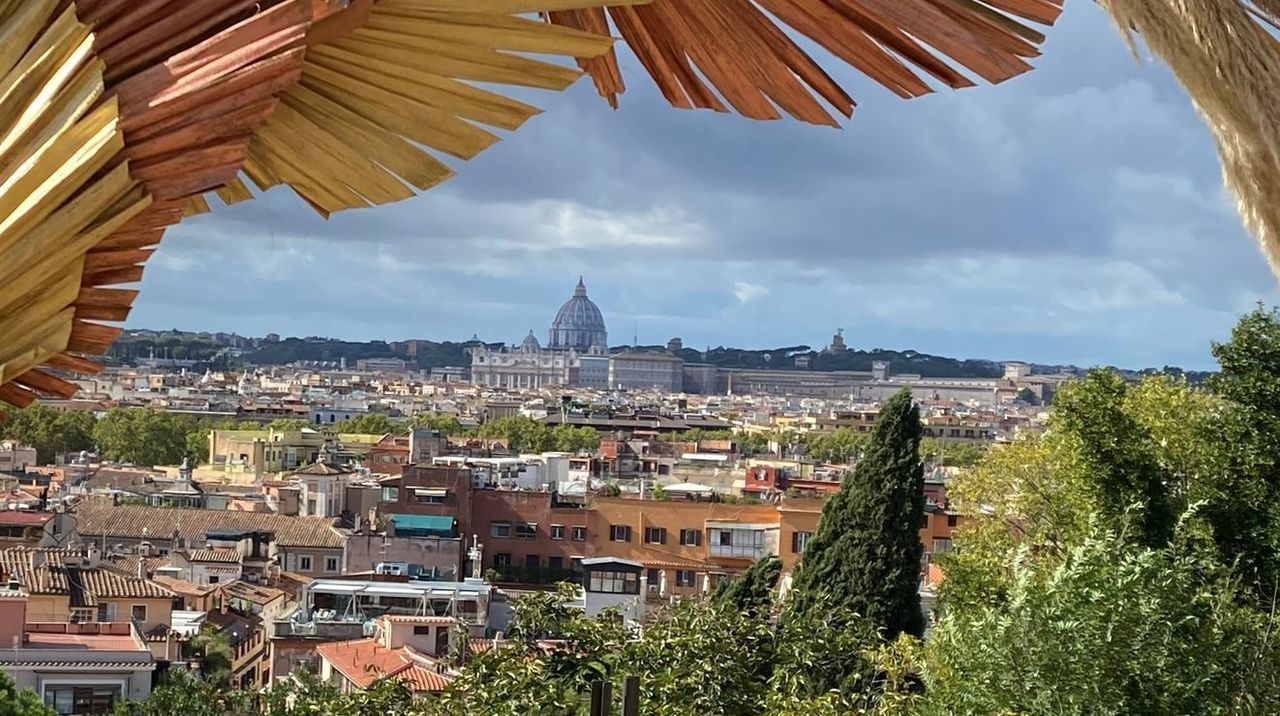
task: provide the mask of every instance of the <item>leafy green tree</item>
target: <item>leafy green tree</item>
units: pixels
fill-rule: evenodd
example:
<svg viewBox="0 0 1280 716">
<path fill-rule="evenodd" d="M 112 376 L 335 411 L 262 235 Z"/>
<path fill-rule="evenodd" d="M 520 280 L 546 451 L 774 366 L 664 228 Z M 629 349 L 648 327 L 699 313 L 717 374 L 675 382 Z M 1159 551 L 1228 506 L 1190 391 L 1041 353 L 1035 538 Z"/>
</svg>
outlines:
<svg viewBox="0 0 1280 716">
<path fill-rule="evenodd" d="M 591 451 L 599 447 L 601 437 L 599 432 L 589 427 L 575 427 L 568 425 L 558 425 L 550 429 L 555 451 L 572 452 Z"/>
<path fill-rule="evenodd" d="M 55 710 L 45 705 L 36 692 L 29 689 L 17 690 L 13 681 L 9 674 L 0 672 L 0 716 L 56 716 Z"/>
<path fill-rule="evenodd" d="M 1038 403 L 1038 399 L 1034 391 L 1029 388 L 1023 388 L 1018 391 L 1017 396 L 1018 400 L 1027 404 L 1034 405 Z"/>
<path fill-rule="evenodd" d="M 982 443 L 962 442 L 949 442 L 930 437 L 924 437 L 921 442 L 921 457 L 927 463 L 938 464 L 948 467 L 958 467 L 969 468 L 974 466 L 988 453 L 988 446 Z"/>
<path fill-rule="evenodd" d="M 1199 511 L 1210 525 L 1224 562 L 1240 564 L 1241 576 L 1263 603 L 1270 602 L 1280 583 L 1280 511 L 1275 506 L 1280 504 L 1280 319 L 1274 309 L 1266 310 L 1261 305 L 1238 321 L 1228 342 L 1211 347 L 1222 371 L 1208 380 L 1209 389 L 1229 402 L 1227 408 L 1217 411 L 1217 422 L 1209 429 L 1221 438 L 1215 444 L 1230 447 L 1217 451 L 1218 463 L 1210 473 L 1220 478 L 1209 495 L 1195 495 L 1206 502 Z"/>
<path fill-rule="evenodd" d="M 1269 642 L 1270 616 L 1237 605 L 1228 571 L 1194 550 L 1148 549 L 1102 527 L 1094 527 L 1060 557 L 1034 553 L 1020 545 L 1003 554 L 1009 592 L 998 601 L 950 605 L 928 638 L 925 663 L 927 714 L 1106 714 L 1121 715 L 1275 713 L 1280 707 L 1276 647 Z"/>
<path fill-rule="evenodd" d="M 460 422 L 456 416 L 444 414 L 422 413 L 415 413 L 405 425 L 406 430 L 410 428 L 423 428 L 442 431 L 447 435 L 460 435 L 464 432 Z"/>
<path fill-rule="evenodd" d="M 1111 371 L 1098 370 L 1090 373 L 1084 379 L 1064 386 L 1057 395 L 1051 426 L 1070 435 L 1079 442 L 1086 478 L 1092 482 L 1092 492 L 1100 498 L 1099 505 L 1116 525 L 1132 525 L 1135 538 L 1147 546 L 1157 547 L 1168 543 L 1173 534 L 1176 511 L 1169 488 L 1173 480 L 1158 459 L 1149 432 L 1126 406 L 1130 388 L 1120 376 Z"/>
<path fill-rule="evenodd" d="M 52 463 L 57 454 L 93 449 L 92 435 L 95 419 L 92 413 L 85 411 L 59 411 L 39 403 L 35 403 L 23 409 L 11 409 L 0 405 L 0 415 L 5 419 L 0 425 L 0 438 L 12 439 L 36 449 L 38 461 L 43 464 Z"/>
<path fill-rule="evenodd" d="M 143 408 L 113 408 L 94 426 L 93 437 L 103 458 L 147 466 L 177 464 L 187 453 L 189 424 L 181 417 Z"/>
<path fill-rule="evenodd" d="M 852 429 L 842 427 L 826 433 L 806 433 L 802 439 L 808 457 L 825 463 L 850 464 L 856 460 L 868 442 L 867 436 Z"/>
<path fill-rule="evenodd" d="M 775 589 L 781 576 L 782 566 L 781 560 L 776 555 L 767 555 L 754 563 L 740 575 L 732 579 L 721 582 L 713 593 L 712 599 L 743 612 L 753 614 L 768 615 L 771 611 Z"/>
<path fill-rule="evenodd" d="M 278 418 L 265 425 L 267 429 L 274 430 L 278 432 L 286 432 L 299 431 L 311 427 L 310 422 L 304 419 L 296 418 Z"/>
<path fill-rule="evenodd" d="M 343 434 L 359 434 L 382 435 L 401 432 L 398 426 L 386 415 L 374 413 L 370 413 L 347 418 L 339 421 L 328 428 L 331 432 Z"/>
<path fill-rule="evenodd" d="M 230 683 L 232 662 L 234 657 L 234 651 L 230 644 L 228 635 L 221 629 L 211 624 L 204 624 L 189 642 L 192 655 L 199 659 L 201 676 L 206 683 L 224 688 Z"/>
<path fill-rule="evenodd" d="M 904 389 L 883 405 L 870 443 L 854 471 L 844 479 L 841 489 L 826 502 L 817 530 L 809 542 L 794 580 L 792 597 L 799 611 L 815 605 L 824 594 L 882 628 L 888 640 L 902 633 L 921 636 L 924 626 L 918 592 L 922 547 L 917 531 L 923 519 L 923 467 L 918 453 L 922 427 L 909 392 Z"/>
</svg>

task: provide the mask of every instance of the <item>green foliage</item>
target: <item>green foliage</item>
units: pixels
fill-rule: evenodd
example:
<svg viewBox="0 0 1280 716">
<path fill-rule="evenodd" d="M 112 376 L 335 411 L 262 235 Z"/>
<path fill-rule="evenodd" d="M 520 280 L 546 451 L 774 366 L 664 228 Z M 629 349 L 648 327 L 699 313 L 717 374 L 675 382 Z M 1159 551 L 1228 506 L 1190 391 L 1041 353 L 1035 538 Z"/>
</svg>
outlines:
<svg viewBox="0 0 1280 716">
<path fill-rule="evenodd" d="M 1169 489 L 1172 478 L 1158 460 L 1150 432 L 1127 408 L 1131 388 L 1112 371 L 1094 371 L 1082 380 L 1064 386 L 1056 398 L 1050 429 L 1061 430 L 1079 442 L 1079 451 L 1092 492 L 1099 497 L 1099 506 L 1113 525 L 1131 527 L 1135 539 L 1148 546 L 1157 547 L 1168 543 L 1173 534 L 1175 509 Z"/>
<path fill-rule="evenodd" d="M 231 667 L 234 656 L 234 651 L 225 632 L 212 624 L 204 624 L 196 635 L 192 637 L 189 645 L 193 656 L 199 659 L 201 675 L 206 683 L 216 687 L 224 688 L 229 684 L 231 676 Z"/>
<path fill-rule="evenodd" d="M 768 555 L 752 564 L 746 571 L 734 578 L 721 582 L 711 596 L 713 600 L 743 612 L 754 614 L 769 614 L 773 601 L 773 593 L 781 576 L 782 568 L 781 560 L 773 555 Z"/>
<path fill-rule="evenodd" d="M 17 690 L 13 681 L 8 673 L 0 672 L 0 716 L 55 716 L 56 712 L 44 704 L 36 692 L 28 689 Z"/>
<path fill-rule="evenodd" d="M 948 467 L 958 467 L 969 468 L 975 466 L 989 450 L 989 446 L 983 443 L 945 441 L 930 437 L 924 437 L 921 441 L 920 453 L 923 460 L 928 463 L 937 464 Z"/>
<path fill-rule="evenodd" d="M 277 418 L 266 425 L 265 428 L 279 432 L 290 432 L 299 431 L 311 427 L 311 424 L 306 419 L 290 418 Z"/>
<path fill-rule="evenodd" d="M 797 611 L 817 608 L 823 596 L 882 627 L 888 640 L 902 633 L 921 635 L 924 625 L 917 591 L 922 548 L 917 532 L 923 518 L 923 468 L 919 457 L 920 421 L 909 392 L 903 390 L 884 404 L 868 447 L 852 474 L 846 477 L 839 492 L 826 502 L 821 520 L 795 576 L 793 598 Z"/>
<path fill-rule="evenodd" d="M 505 438 L 510 449 L 517 451 L 536 452 L 557 451 L 570 452 L 589 451 L 598 448 L 600 441 L 600 432 L 588 427 L 576 427 L 564 424 L 552 426 L 532 418 L 521 416 L 515 416 L 487 422 L 480 426 L 476 432 L 477 436 L 488 439 Z"/>
<path fill-rule="evenodd" d="M 374 413 L 369 413 L 341 420 L 326 428 L 332 432 L 342 434 L 355 434 L 384 435 L 388 433 L 401 433 L 401 428 L 386 415 Z"/>
<path fill-rule="evenodd" d="M 868 436 L 849 428 L 838 428 L 832 431 L 823 433 L 806 433 L 802 438 L 807 456 L 821 462 L 839 464 L 852 464 L 864 450 L 869 440 Z"/>
<path fill-rule="evenodd" d="M 175 714 L 186 716 L 226 716 L 230 714 L 249 714 L 254 712 L 252 693 L 228 689 L 224 683 L 210 681 L 189 670 L 179 668 L 169 670 L 160 683 L 147 698 L 139 702 L 119 702 L 114 711 L 115 716 L 171 716 Z"/>
<path fill-rule="evenodd" d="M 1038 403 L 1038 399 L 1035 392 L 1028 388 L 1021 388 L 1017 394 L 1017 399 L 1022 402 L 1027 404 L 1034 405 Z"/>
<path fill-rule="evenodd" d="M 417 413 L 412 416 L 404 427 L 409 428 L 422 428 L 441 431 L 448 435 L 461 435 L 463 431 L 461 424 L 456 416 L 428 413 Z"/>
<path fill-rule="evenodd" d="M 143 408 L 113 408 L 94 426 L 93 437 L 103 458 L 145 466 L 178 464 L 188 453 L 188 435 L 190 422 L 182 417 Z"/>
<path fill-rule="evenodd" d="M 1270 617 L 1234 604 L 1234 590 L 1223 568 L 1191 551 L 1137 547 L 1115 532 L 1095 526 L 1059 558 L 1045 559 L 1021 544 L 1005 554 L 1008 594 L 991 604 L 952 605 L 928 636 L 926 671 L 928 713 L 1037 714 L 1146 714 L 1275 713 L 1280 708 L 1275 647 L 1267 642 Z"/>
<path fill-rule="evenodd" d="M 12 439 L 36 449 L 38 461 L 42 464 L 51 464 L 57 454 L 93 449 L 93 427 L 95 420 L 93 414 L 85 411 L 72 411 L 62 412 L 36 402 L 24 409 L 15 409 L 0 405 L 0 415 L 5 419 L 0 424 L 0 439 Z"/>
</svg>

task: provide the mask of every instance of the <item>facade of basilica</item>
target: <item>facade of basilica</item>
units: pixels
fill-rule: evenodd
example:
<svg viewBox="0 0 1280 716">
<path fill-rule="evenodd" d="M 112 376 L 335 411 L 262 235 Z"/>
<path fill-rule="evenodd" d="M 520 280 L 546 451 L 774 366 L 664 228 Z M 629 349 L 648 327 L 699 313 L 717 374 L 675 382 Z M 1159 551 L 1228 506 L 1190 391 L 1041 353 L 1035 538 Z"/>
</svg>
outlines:
<svg viewBox="0 0 1280 716">
<path fill-rule="evenodd" d="M 471 378 L 474 385 L 496 388 L 529 389 L 567 385 L 605 387 L 608 383 L 608 349 L 607 332 L 601 311 L 587 295 L 585 284 L 580 278 L 571 298 L 561 306 L 550 327 L 547 346 L 543 347 L 531 330 L 519 346 L 507 346 L 497 349 L 479 347 L 471 350 Z"/>
</svg>

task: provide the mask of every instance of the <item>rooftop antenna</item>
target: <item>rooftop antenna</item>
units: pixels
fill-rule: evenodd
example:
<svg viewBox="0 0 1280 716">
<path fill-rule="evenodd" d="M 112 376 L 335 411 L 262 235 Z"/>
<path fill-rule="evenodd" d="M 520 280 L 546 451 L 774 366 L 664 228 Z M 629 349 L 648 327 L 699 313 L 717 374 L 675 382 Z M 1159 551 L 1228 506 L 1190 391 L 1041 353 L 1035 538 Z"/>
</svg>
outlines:
<svg viewBox="0 0 1280 716">
<path fill-rule="evenodd" d="M 639 347 L 638 338 L 638 321 L 635 321 L 633 331 L 633 347 Z"/>
</svg>

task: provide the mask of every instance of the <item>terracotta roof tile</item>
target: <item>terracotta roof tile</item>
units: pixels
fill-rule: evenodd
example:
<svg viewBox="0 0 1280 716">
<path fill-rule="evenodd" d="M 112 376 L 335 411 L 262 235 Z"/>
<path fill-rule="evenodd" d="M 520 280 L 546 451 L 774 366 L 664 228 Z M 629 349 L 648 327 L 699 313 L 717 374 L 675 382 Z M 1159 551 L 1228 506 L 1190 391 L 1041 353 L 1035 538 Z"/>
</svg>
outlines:
<svg viewBox="0 0 1280 716">
<path fill-rule="evenodd" d="M 271 532 L 279 545 L 287 547 L 305 547 L 339 549 L 345 545 L 345 538 L 332 527 L 333 519 L 321 517 L 295 517 L 270 513 L 133 506 L 113 506 L 109 500 L 90 499 L 80 504 L 75 513 L 78 520 L 77 530 L 83 535 L 104 536 L 108 540 L 117 539 L 140 540 L 168 540 L 175 531 L 190 544 L 204 544 L 208 532 L 241 530 Z"/>
<path fill-rule="evenodd" d="M 408 647 L 396 649 L 387 649 L 375 639 L 361 639 L 321 644 L 315 648 L 318 654 L 359 688 L 368 688 L 381 679 L 392 678 L 402 680 L 414 693 L 437 692 L 444 690 L 452 679 L 451 675 L 443 671 L 441 663 Z"/>
</svg>

